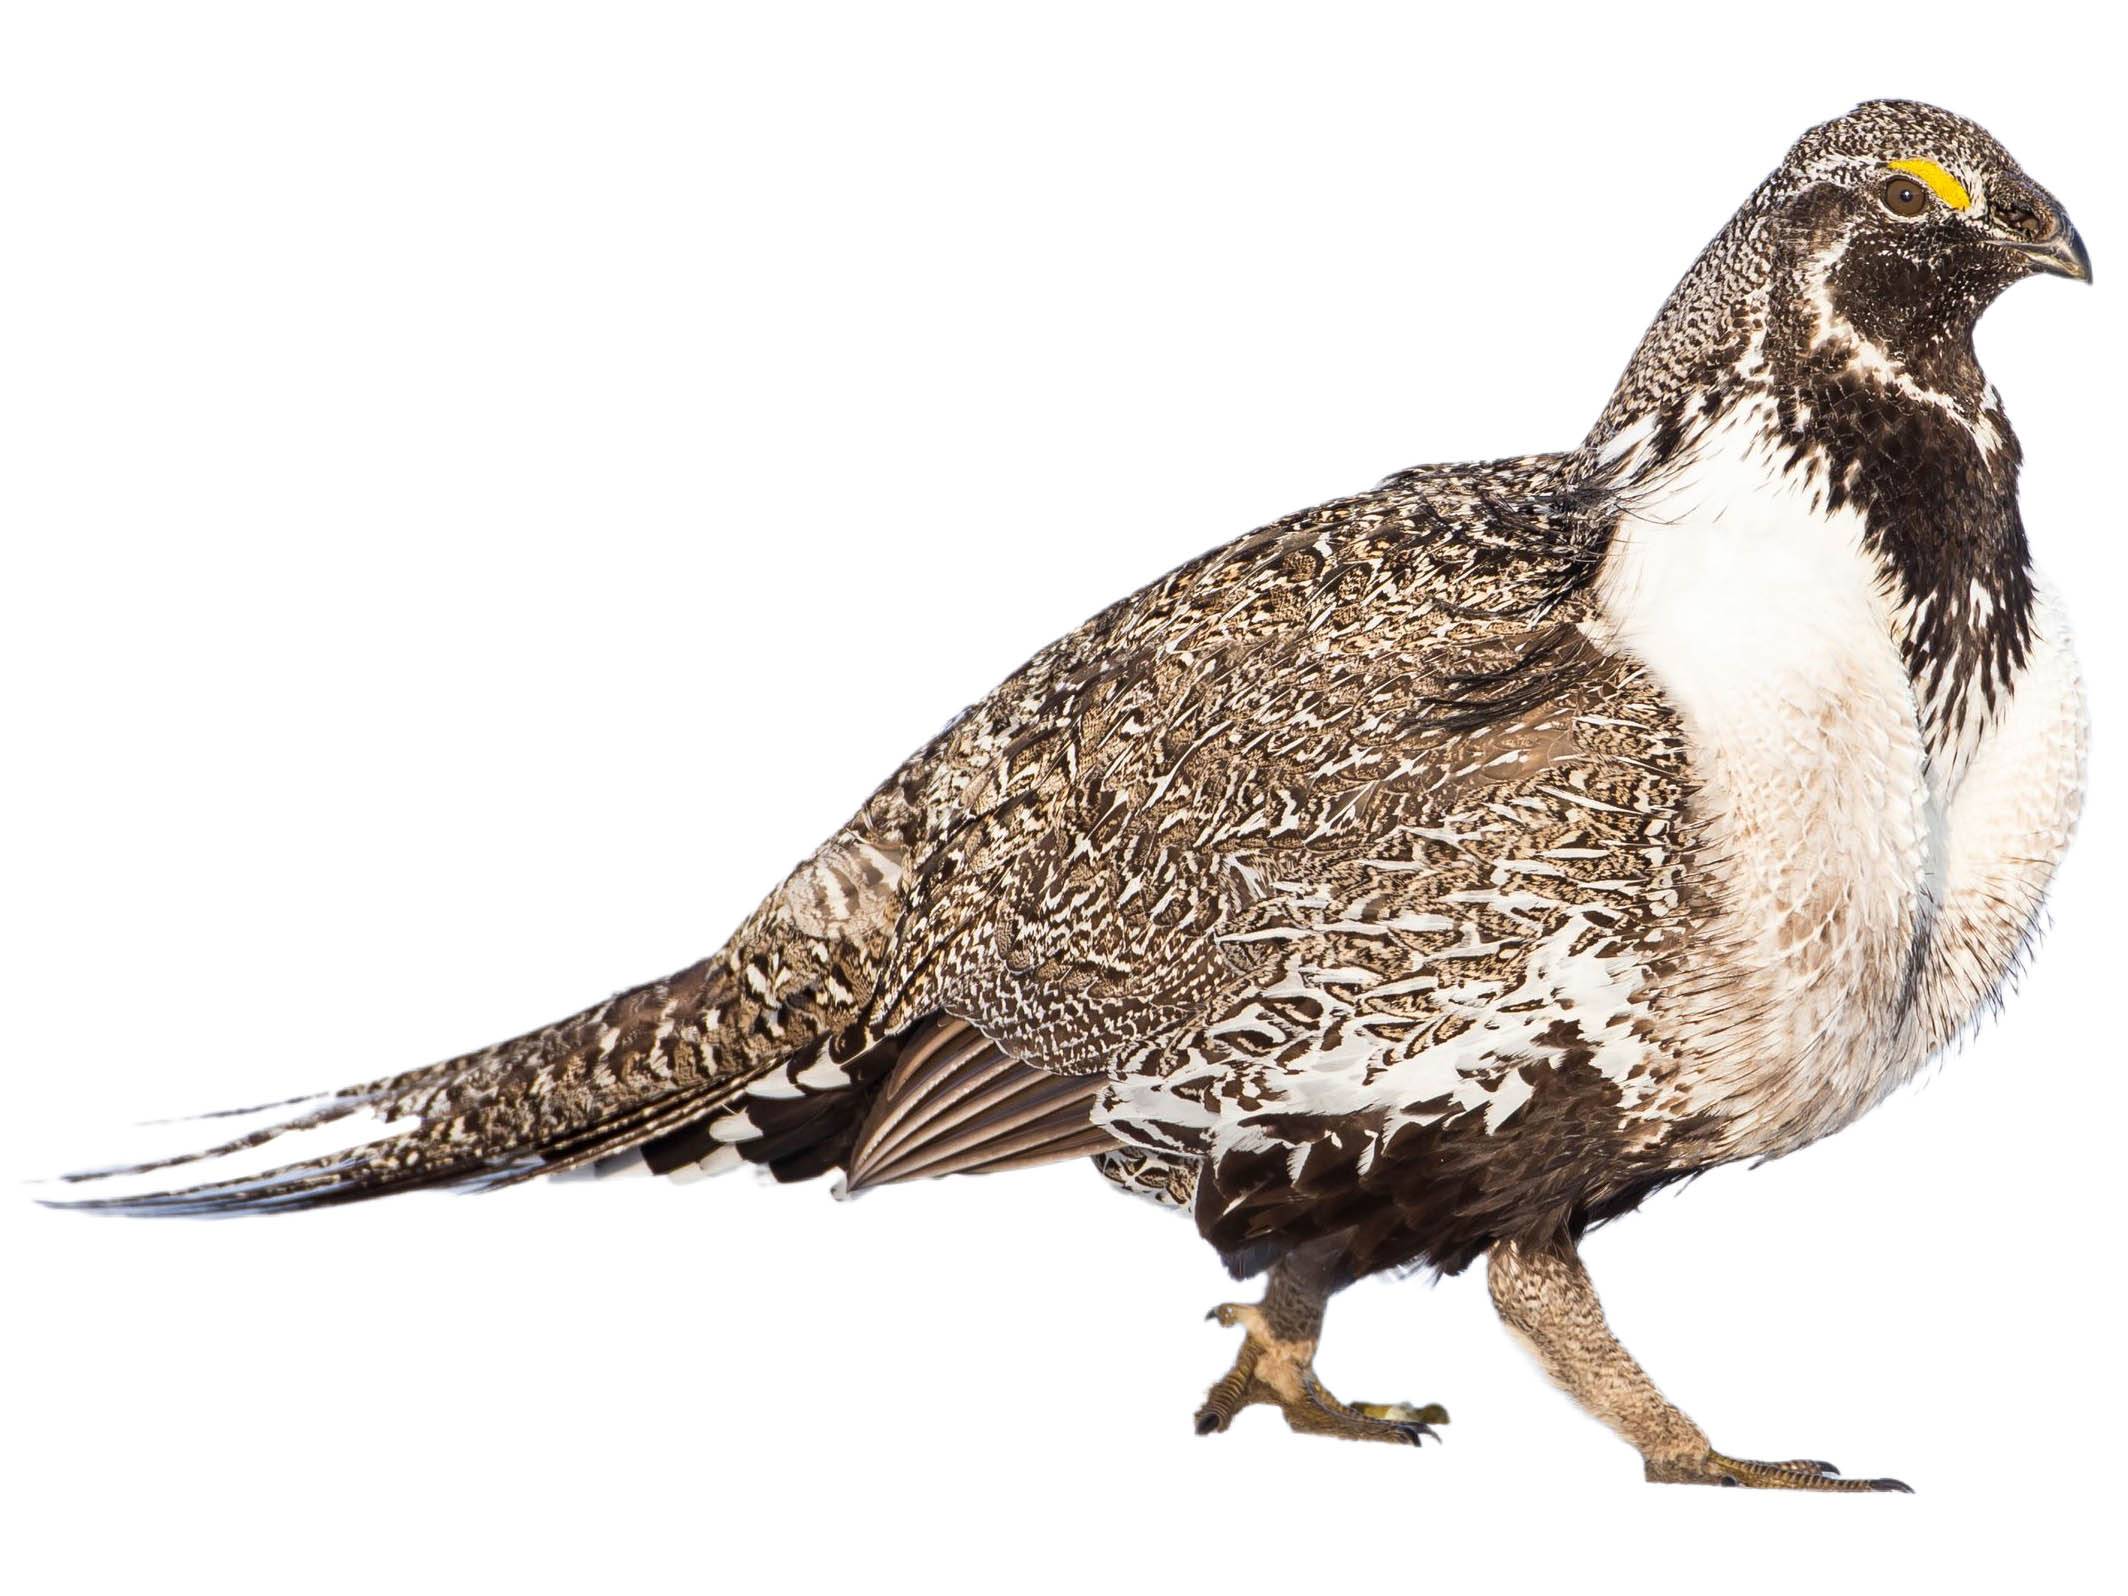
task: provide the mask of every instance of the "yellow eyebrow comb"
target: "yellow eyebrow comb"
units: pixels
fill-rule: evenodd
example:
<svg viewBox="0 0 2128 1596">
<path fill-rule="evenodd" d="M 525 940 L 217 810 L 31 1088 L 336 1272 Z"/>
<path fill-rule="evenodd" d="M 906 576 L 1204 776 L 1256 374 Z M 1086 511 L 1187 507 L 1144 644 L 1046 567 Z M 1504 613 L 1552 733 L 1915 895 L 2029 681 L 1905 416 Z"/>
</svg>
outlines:
<svg viewBox="0 0 2128 1596">
<path fill-rule="evenodd" d="M 1938 164 L 1924 159 L 1891 160 L 1888 165 L 1894 170 L 1910 174 L 1919 180 L 1952 209 L 1963 212 L 1971 207 L 1971 196 L 1959 180 Z"/>
</svg>

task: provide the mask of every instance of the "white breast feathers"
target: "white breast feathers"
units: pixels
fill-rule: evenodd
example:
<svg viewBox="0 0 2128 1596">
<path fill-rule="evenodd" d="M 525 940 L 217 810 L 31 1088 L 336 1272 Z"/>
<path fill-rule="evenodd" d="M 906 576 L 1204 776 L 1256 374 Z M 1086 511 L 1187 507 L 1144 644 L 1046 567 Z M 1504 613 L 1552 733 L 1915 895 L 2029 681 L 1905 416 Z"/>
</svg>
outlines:
<svg viewBox="0 0 2128 1596">
<path fill-rule="evenodd" d="M 1704 849 L 1697 884 L 1709 909 L 1673 1003 L 1684 1035 L 1683 1104 L 1727 1116 L 1736 1155 L 1782 1151 L 1838 1128 L 1899 1083 L 1903 1061 L 1895 1044 L 1935 894 L 1929 877 L 1942 866 L 1915 698 L 1896 645 L 1881 571 L 1862 547 L 1863 517 L 1852 505 L 1826 512 L 1823 470 L 1775 445 L 1760 407 L 1745 403 L 1715 423 L 1632 501 L 1599 577 L 1602 642 L 1637 653 L 1672 698 L 1688 733 Z"/>
</svg>

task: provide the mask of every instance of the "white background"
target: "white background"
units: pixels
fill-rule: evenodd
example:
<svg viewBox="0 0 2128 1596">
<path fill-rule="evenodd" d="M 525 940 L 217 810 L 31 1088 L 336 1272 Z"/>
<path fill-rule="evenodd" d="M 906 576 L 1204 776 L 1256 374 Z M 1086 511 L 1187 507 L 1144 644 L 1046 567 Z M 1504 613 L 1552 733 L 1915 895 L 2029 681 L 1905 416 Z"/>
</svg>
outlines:
<svg viewBox="0 0 2128 1596">
<path fill-rule="evenodd" d="M 1927 96 L 1986 123 L 2071 207 L 2096 256 L 2099 287 L 2020 286 L 1983 325 L 1983 354 L 2027 444 L 2026 519 L 2078 622 L 2098 727 L 2089 811 L 2041 954 L 2004 1020 L 1860 1127 L 1774 1167 L 1712 1175 L 1594 1238 L 1588 1256 L 1626 1341 L 1724 1448 L 1906 1476 L 1915 1498 L 1813 1498 L 1644 1486 L 1633 1454 L 1554 1394 L 1492 1319 L 1479 1278 L 1363 1284 L 1333 1310 L 1324 1372 L 1348 1397 L 1446 1402 L 1447 1445 L 1415 1454 L 1290 1437 L 1267 1411 L 1198 1441 L 1189 1416 L 1234 1343 L 1200 1316 L 1233 1290 L 1184 1223 L 1116 1197 L 1084 1166 L 893 1191 L 845 1208 L 816 1186 L 581 1184 L 228 1224 L 93 1222 L 5 1201 L 5 1562 L 16 1590 L 1035 1588 L 1829 1589 L 1899 1582 L 2110 1584 L 2119 1463 L 2120 870 L 2127 684 L 2119 621 L 2122 122 L 2115 55 L 2047 7 L 1766 7 L 1449 21 L 1425 7 L 108 6 L 10 5 L 0 46 L 0 312 L 6 1173 L 20 1179 L 140 1149 L 129 1122 L 367 1079 L 515 1032 L 700 956 L 907 751 L 1049 637 L 1207 545 L 1408 464 L 1576 442 L 1665 291 L 1802 128 L 1876 94 Z"/>
</svg>

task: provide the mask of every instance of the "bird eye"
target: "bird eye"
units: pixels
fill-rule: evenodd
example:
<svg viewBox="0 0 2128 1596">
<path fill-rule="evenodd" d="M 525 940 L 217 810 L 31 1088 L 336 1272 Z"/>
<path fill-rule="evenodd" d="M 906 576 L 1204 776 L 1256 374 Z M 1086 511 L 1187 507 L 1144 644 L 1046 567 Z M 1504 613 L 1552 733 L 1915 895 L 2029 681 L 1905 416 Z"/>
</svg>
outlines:
<svg viewBox="0 0 2128 1596">
<path fill-rule="evenodd" d="M 1903 175 L 1895 175 L 1886 181 L 1882 193 L 1883 202 L 1890 211 L 1901 217 L 1919 216 L 1928 207 L 1929 191 L 1918 181 Z"/>
</svg>

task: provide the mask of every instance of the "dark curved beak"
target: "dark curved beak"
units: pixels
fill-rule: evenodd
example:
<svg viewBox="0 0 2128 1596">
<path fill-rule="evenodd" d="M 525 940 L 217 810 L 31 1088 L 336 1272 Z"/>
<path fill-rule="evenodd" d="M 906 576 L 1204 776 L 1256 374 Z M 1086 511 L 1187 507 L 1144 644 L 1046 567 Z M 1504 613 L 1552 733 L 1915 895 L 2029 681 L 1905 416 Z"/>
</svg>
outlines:
<svg viewBox="0 0 2128 1596">
<path fill-rule="evenodd" d="M 2092 269 L 2089 254 L 2080 236 L 2065 216 L 2060 216 L 2055 229 L 2049 237 L 2037 241 L 2015 240 L 2011 246 L 2027 257 L 2035 270 L 2087 283 L 2092 281 Z"/>
</svg>

